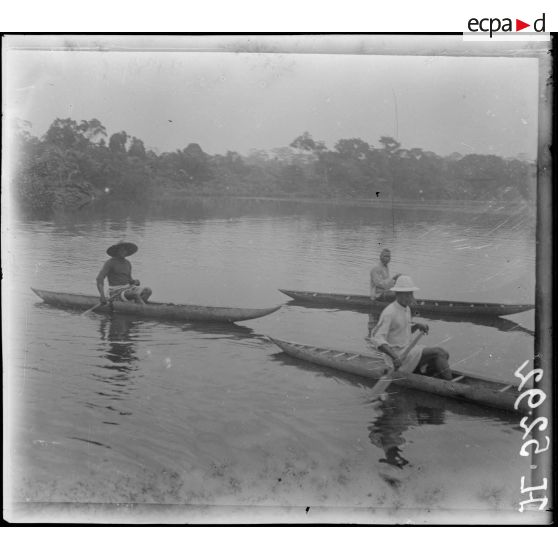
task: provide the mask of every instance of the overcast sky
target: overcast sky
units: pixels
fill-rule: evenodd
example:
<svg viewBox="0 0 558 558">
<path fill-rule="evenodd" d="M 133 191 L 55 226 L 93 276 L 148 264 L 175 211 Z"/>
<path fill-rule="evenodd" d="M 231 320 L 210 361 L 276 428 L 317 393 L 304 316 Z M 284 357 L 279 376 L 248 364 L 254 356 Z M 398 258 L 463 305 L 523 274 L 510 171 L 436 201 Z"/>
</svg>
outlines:
<svg viewBox="0 0 558 558">
<path fill-rule="evenodd" d="M 10 51 L 6 57 L 5 106 L 8 115 L 31 121 L 33 134 L 42 135 L 55 118 L 99 119 L 110 134 L 123 130 L 143 140 L 147 146 L 159 152 L 175 150 L 195 141 L 208 153 L 225 153 L 228 149 L 246 154 L 251 148 L 268 149 L 287 145 L 305 130 L 332 148 L 338 139 L 357 137 L 377 146 L 380 135 L 394 136 L 406 148 L 418 147 L 444 155 L 454 152 L 514 156 L 522 152 L 535 159 L 537 144 L 537 61 L 529 58 L 467 58 L 436 56 L 385 56 L 342 54 L 277 54 L 193 52 L 123 52 L 39 51 Z"/>
</svg>

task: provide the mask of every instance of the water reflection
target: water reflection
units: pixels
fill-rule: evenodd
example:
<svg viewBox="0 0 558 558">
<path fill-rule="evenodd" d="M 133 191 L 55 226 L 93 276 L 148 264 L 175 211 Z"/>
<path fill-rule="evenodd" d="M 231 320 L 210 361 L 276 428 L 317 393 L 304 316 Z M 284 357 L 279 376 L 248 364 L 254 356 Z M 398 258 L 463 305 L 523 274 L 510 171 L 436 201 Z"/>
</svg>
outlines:
<svg viewBox="0 0 558 558">
<path fill-rule="evenodd" d="M 155 327 L 156 333 L 150 330 L 149 323 L 130 316 L 113 314 L 100 317 L 96 316 L 101 343 L 100 348 L 102 362 L 92 376 L 102 387 L 96 389 L 85 405 L 92 409 L 102 409 L 102 423 L 112 425 L 119 425 L 118 417 L 132 414 L 136 402 L 131 400 L 137 387 L 137 382 L 143 374 L 142 370 L 145 365 L 141 360 L 147 333 L 156 337 L 150 337 L 151 344 L 157 344 L 156 338 L 163 344 L 168 344 L 167 337 L 169 330 L 189 333 L 188 339 L 193 340 L 198 333 L 202 339 L 243 339 L 256 337 L 252 329 L 234 324 L 212 323 L 193 323 L 159 322 Z M 110 411 L 110 415 L 105 414 L 105 410 Z"/>
<path fill-rule="evenodd" d="M 368 436 L 371 444 L 382 450 L 385 455 L 378 461 L 401 470 L 411 465 L 404 453 L 406 441 L 404 433 L 411 428 L 426 425 L 444 426 L 451 415 L 457 415 L 466 420 L 475 420 L 497 422 L 504 424 L 512 428 L 516 427 L 517 419 L 513 413 L 445 397 L 431 393 L 406 389 L 393 382 L 390 387 L 386 399 L 380 402 L 375 398 L 367 401 L 372 416 L 368 426 Z M 284 353 L 278 353 L 271 356 L 276 361 L 317 373 L 341 383 L 347 383 L 363 389 L 371 388 L 376 384 L 374 380 L 348 374 L 296 359 Z"/>
<path fill-rule="evenodd" d="M 134 372 L 138 371 L 138 361 L 134 339 L 139 324 L 132 319 L 124 316 L 111 315 L 102 317 L 99 322 L 99 330 L 104 363 L 99 366 L 105 371 L 92 373 L 94 379 L 102 384 L 101 388 L 95 392 L 95 396 L 85 404 L 91 408 L 103 408 L 119 415 L 131 415 L 132 413 L 123 406 L 123 402 L 128 399 L 134 390 L 135 378 Z M 102 421 L 106 424 L 118 424 L 112 416 Z M 101 396 L 101 400 L 96 398 Z"/>
<path fill-rule="evenodd" d="M 131 219 L 135 225 L 143 225 L 150 219 L 176 219 L 183 222 L 213 219 L 238 219 L 246 216 L 266 217 L 289 216 L 304 217 L 318 224 L 331 223 L 357 229 L 364 225 L 383 223 L 390 226 L 394 223 L 434 221 L 438 223 L 457 223 L 470 227 L 480 222 L 498 224 L 505 220 L 515 219 L 509 223 L 509 229 L 532 225 L 533 208 L 529 205 L 496 206 L 465 204 L 450 212 L 447 207 L 433 208 L 428 205 L 404 204 L 366 203 L 351 201 L 333 203 L 329 201 L 271 198 L 200 197 L 191 196 L 175 198 L 161 198 L 138 202 L 107 199 L 85 206 L 75 213 L 57 215 L 56 221 L 59 226 L 71 226 L 72 222 L 96 222 L 107 219 L 119 222 Z"/>
<path fill-rule="evenodd" d="M 400 469 L 410 465 L 404 454 L 404 447 L 407 441 L 403 435 L 408 429 L 416 426 L 429 425 L 441 426 L 446 424 L 449 414 L 458 415 L 471 419 L 495 421 L 511 425 L 515 424 L 515 417 L 508 412 L 459 401 L 428 393 L 410 390 L 396 386 L 391 388 L 385 401 L 380 403 L 369 401 L 374 410 L 374 416 L 368 427 L 370 441 L 375 446 L 383 450 L 386 457 L 379 459 L 379 463 L 386 463 Z"/>
<path fill-rule="evenodd" d="M 509 319 L 496 316 L 485 317 L 483 316 L 462 316 L 447 314 L 442 315 L 439 313 L 433 314 L 413 312 L 413 316 L 422 317 L 432 321 L 436 321 L 456 323 L 468 323 L 496 329 L 503 332 L 520 332 L 530 336 L 534 336 L 534 331 L 524 327 L 517 323 Z M 320 309 L 330 309 L 342 311 L 350 311 L 368 315 L 368 324 L 373 328 L 380 316 L 381 310 L 375 310 L 371 312 L 363 308 L 351 307 L 341 309 L 337 306 L 329 306 L 326 304 L 314 304 L 310 302 L 291 300 L 284 304 L 284 306 L 302 307 Z M 363 327 L 364 332 L 367 327 Z"/>
<path fill-rule="evenodd" d="M 505 332 L 520 332 L 530 336 L 534 336 L 534 331 L 524 327 L 517 323 L 509 319 L 500 317 L 487 317 L 477 316 L 463 317 L 452 315 L 447 315 L 434 317 L 426 315 L 424 317 L 434 321 L 469 323 L 486 327 L 490 327 Z"/>
<path fill-rule="evenodd" d="M 406 441 L 402 434 L 412 426 L 421 425 L 441 425 L 445 423 L 445 409 L 440 407 L 432 407 L 420 401 L 420 394 L 413 398 L 406 397 L 399 393 L 390 393 L 385 401 L 375 406 L 379 413 L 371 422 L 368 427 L 370 442 L 383 451 L 386 457 L 379 459 L 379 463 L 386 463 L 401 469 L 411 463 L 403 456 L 403 447 Z"/>
<path fill-rule="evenodd" d="M 437 321 L 455 323 L 468 323 L 481 326 L 494 328 L 500 331 L 507 332 L 511 331 L 524 333 L 530 336 L 534 336 L 534 331 L 530 330 L 511 320 L 496 316 L 462 316 L 447 314 L 430 314 L 426 312 L 420 312 L 412 310 L 413 316 L 420 317 L 433 321 Z M 368 327 L 375 325 L 379 318 L 381 311 L 376 311 L 372 312 L 368 312 Z M 363 310 L 362 313 L 367 312 Z"/>
<path fill-rule="evenodd" d="M 262 335 L 256 335 L 252 328 L 234 323 L 206 322 L 192 322 L 181 325 L 180 328 L 184 331 L 200 332 L 204 337 L 211 336 L 214 338 L 219 338 L 242 339 L 254 337 L 266 337 Z M 177 325 L 170 322 L 167 324 L 171 327 Z"/>
<path fill-rule="evenodd" d="M 99 327 L 101 340 L 108 341 L 108 349 L 105 356 L 111 364 L 105 364 L 104 368 L 117 371 L 126 374 L 138 368 L 136 364 L 138 359 L 134 343 L 132 339 L 131 332 L 133 328 L 137 329 L 137 325 L 135 321 L 128 317 L 120 315 L 113 315 L 100 320 Z"/>
</svg>

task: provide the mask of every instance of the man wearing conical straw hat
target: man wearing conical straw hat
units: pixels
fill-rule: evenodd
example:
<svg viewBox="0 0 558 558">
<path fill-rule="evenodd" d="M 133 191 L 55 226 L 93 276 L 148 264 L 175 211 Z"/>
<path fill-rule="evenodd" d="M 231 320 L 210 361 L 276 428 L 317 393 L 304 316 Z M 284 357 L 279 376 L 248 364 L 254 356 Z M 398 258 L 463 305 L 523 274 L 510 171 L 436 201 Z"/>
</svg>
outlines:
<svg viewBox="0 0 558 558">
<path fill-rule="evenodd" d="M 136 252 L 139 248 L 134 243 L 122 241 L 107 248 L 107 254 L 112 257 L 105 262 L 98 275 L 96 280 L 101 302 L 104 305 L 107 301 L 104 290 L 104 281 L 107 277 L 109 287 L 108 298 L 111 302 L 116 300 L 125 301 L 134 301 L 140 304 L 145 304 L 153 292 L 149 287 L 140 287 L 140 281 L 132 278 L 132 267 L 130 262 L 126 258 Z"/>
<path fill-rule="evenodd" d="M 425 347 L 421 345 L 415 345 L 401 361 L 400 356 L 411 341 L 411 334 L 417 330 L 427 334 L 429 329 L 427 325 L 419 323 L 412 323 L 411 318 L 410 304 L 414 301 L 414 292 L 419 290 L 409 276 L 400 275 L 390 290 L 395 292 L 396 300 L 387 306 L 381 314 L 378 322 L 372 332 L 371 342 L 376 349 L 390 356 L 396 369 L 404 373 L 420 372 L 422 366 L 426 366 L 426 373 L 446 379 L 451 379 L 452 376 L 448 361 L 450 355 L 442 347 Z"/>
</svg>

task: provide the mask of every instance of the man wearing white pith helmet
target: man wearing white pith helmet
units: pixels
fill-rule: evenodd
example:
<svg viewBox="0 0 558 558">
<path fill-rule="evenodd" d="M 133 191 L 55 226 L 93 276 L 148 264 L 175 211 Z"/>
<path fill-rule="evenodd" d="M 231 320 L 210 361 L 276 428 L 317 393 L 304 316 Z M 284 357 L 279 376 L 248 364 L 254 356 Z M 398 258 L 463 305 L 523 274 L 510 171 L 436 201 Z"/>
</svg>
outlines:
<svg viewBox="0 0 558 558">
<path fill-rule="evenodd" d="M 372 332 L 372 342 L 378 350 L 390 356 L 393 361 L 394 367 L 405 373 L 417 372 L 426 364 L 426 373 L 446 379 L 451 379 L 452 376 L 448 361 L 450 356 L 442 347 L 426 347 L 419 345 L 414 346 L 404 360 L 400 360 L 399 356 L 410 343 L 412 333 L 417 330 L 428 333 L 429 329 L 427 325 L 419 323 L 412 323 L 411 318 L 410 304 L 414 301 L 414 292 L 420 290 L 413 283 L 412 279 L 408 276 L 400 275 L 390 290 L 395 292 L 396 300 L 387 306 L 381 314 L 378 322 Z"/>
</svg>

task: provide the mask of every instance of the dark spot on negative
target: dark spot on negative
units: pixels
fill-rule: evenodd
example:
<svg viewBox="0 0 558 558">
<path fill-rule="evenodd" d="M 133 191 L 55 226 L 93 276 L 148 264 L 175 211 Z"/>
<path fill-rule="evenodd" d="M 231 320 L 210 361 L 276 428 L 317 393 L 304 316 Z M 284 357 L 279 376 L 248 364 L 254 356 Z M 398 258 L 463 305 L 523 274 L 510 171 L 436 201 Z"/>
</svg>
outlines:
<svg viewBox="0 0 558 558">
<path fill-rule="evenodd" d="M 310 507 L 306 507 L 306 513 L 308 513 L 310 509 Z"/>
<path fill-rule="evenodd" d="M 282 482 L 282 478 L 278 478 L 278 482 Z"/>
</svg>

